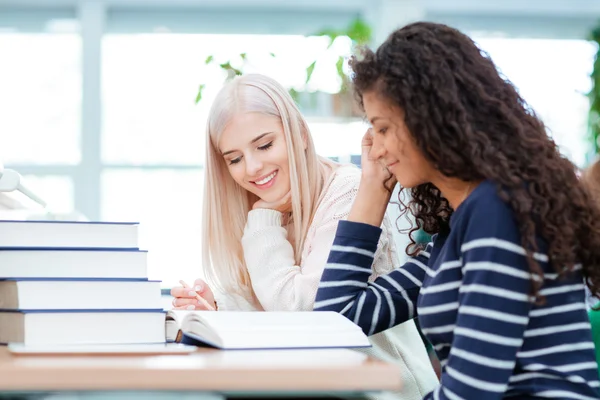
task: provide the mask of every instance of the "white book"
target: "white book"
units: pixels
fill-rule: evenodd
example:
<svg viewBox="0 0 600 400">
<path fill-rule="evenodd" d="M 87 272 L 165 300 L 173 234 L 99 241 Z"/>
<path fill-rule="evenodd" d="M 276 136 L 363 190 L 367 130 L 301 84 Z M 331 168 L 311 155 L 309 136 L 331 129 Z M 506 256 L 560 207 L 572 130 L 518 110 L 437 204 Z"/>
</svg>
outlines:
<svg viewBox="0 0 600 400">
<path fill-rule="evenodd" d="M 80 311 L 66 310 L 64 311 L 34 311 L 0 312 L 0 343 L 22 343 L 26 345 L 65 345 L 96 344 L 122 344 L 165 343 L 165 313 L 161 310 L 127 311 Z"/>
<path fill-rule="evenodd" d="M 133 249 L 138 248 L 138 223 L 59 221 L 22 221 L 0 220 L 0 247 L 40 247 L 89 248 L 128 248 Z"/>
<path fill-rule="evenodd" d="M 52 249 L 46 248 L 0 248 L 0 278 L 147 278 L 147 251 L 123 249 L 74 249 L 56 248 Z"/>
<path fill-rule="evenodd" d="M 223 311 L 219 312 L 209 311 L 189 311 L 169 310 L 166 319 L 166 341 L 171 342 L 178 342 L 222 349 L 281 349 L 304 348 L 351 348 L 370 347 L 371 345 L 367 337 L 360 328 L 341 314 L 334 312 L 261 312 Z"/>
<path fill-rule="evenodd" d="M 7 310 L 115 310 L 162 309 L 160 281 L 111 279 L 96 279 L 92 280 L 78 279 L 63 280 L 55 279 L 34 279 L 22 280 L 18 279 L 0 280 L 0 310 Z"/>
</svg>

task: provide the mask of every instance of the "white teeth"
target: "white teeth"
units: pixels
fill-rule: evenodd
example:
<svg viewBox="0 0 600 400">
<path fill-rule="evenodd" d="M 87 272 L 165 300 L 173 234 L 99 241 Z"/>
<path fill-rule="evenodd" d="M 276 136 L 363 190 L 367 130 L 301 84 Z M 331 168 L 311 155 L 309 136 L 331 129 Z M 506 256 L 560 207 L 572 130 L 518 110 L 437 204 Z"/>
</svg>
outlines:
<svg viewBox="0 0 600 400">
<path fill-rule="evenodd" d="M 255 183 L 259 185 L 263 185 L 271 181 L 275 176 L 277 172 L 276 170 L 275 172 L 274 172 L 265 178 L 259 181 L 255 181 Z"/>
</svg>

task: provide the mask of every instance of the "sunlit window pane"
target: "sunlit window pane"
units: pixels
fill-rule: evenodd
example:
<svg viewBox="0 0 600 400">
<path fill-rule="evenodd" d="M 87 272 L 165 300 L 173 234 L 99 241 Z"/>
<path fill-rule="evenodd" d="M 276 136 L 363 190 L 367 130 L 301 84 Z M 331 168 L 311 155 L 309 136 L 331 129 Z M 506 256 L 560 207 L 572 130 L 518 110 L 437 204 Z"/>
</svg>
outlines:
<svg viewBox="0 0 600 400">
<path fill-rule="evenodd" d="M 0 219 L 13 219 L 17 220 L 34 219 L 80 219 L 80 215 L 73 212 L 74 208 L 73 183 L 71 178 L 66 176 L 46 176 L 24 175 L 22 184 L 27 190 L 47 203 L 47 209 L 38 203 L 19 190 L 0 192 Z"/>
<path fill-rule="evenodd" d="M 350 156 L 355 155 L 360 155 L 361 151 L 361 140 L 369 126 L 363 121 L 346 122 L 340 123 L 315 120 L 309 120 L 309 126 L 315 145 L 318 154 L 326 157 L 333 157 L 350 162 Z"/>
<path fill-rule="evenodd" d="M 48 208 L 51 212 L 60 213 L 71 213 L 74 209 L 74 203 L 73 182 L 70 177 L 60 176 L 42 176 L 26 175 L 23 180 L 27 185 L 35 194 L 39 196 L 48 204 Z"/>
<path fill-rule="evenodd" d="M 340 82 L 334 65 L 340 55 L 349 55 L 350 42 L 341 37 L 328 49 L 328 40 L 323 38 L 308 38 L 301 36 L 174 34 L 151 34 L 127 35 L 107 34 L 103 40 L 103 127 L 102 148 L 103 160 L 108 163 L 131 164 L 180 164 L 193 165 L 202 163 L 206 115 L 213 98 L 224 82 L 225 74 L 217 65 L 229 61 L 235 68 L 243 68 L 244 73 L 259 72 L 272 76 L 288 88 L 293 87 L 298 90 L 318 90 L 334 92 L 339 89 Z M 306 69 L 315 60 L 317 61 L 311 82 L 306 86 Z M 200 84 L 206 84 L 202 99 L 198 106 L 194 103 Z M 206 66 L 205 62 L 209 55 L 214 56 L 214 63 Z"/>
<path fill-rule="evenodd" d="M 203 170 L 129 170 L 109 169 L 102 174 L 102 219 L 108 221 L 133 221 L 140 222 L 140 247 L 149 250 L 149 278 L 162 280 L 165 287 L 175 286 L 180 278 L 192 281 L 201 275 L 201 226 Z"/>
<path fill-rule="evenodd" d="M 0 107 L 2 117 L 0 119 L 0 138 L 2 145 L 0 156 L 5 163 L 52 164 L 75 164 L 80 161 L 81 81 L 81 40 L 78 34 L 36 34 L 5 32 L 0 32 Z"/>
<path fill-rule="evenodd" d="M 500 38 L 480 38 L 476 40 L 482 48 L 487 51 L 505 76 L 513 82 L 527 102 L 532 106 L 547 126 L 551 134 L 560 147 L 562 152 L 578 165 L 583 166 L 586 161 L 586 156 L 592 146 L 587 140 L 587 113 L 589 105 L 586 95 L 591 87 L 590 74 L 592 70 L 596 48 L 592 43 L 581 40 L 508 39 Z"/>
</svg>

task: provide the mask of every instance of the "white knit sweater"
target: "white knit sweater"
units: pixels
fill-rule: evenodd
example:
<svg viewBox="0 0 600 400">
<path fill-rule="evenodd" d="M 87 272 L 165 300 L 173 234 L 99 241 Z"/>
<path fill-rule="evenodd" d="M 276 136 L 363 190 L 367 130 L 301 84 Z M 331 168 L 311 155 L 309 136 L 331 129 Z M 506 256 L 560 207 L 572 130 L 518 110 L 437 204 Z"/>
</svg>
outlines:
<svg viewBox="0 0 600 400">
<path fill-rule="evenodd" d="M 220 310 L 267 310 L 301 311 L 312 310 L 318 286 L 332 245 L 339 220 L 347 218 L 358 189 L 361 174 L 359 169 L 351 165 L 342 165 L 334 170 L 325 185 L 304 245 L 300 265 L 295 265 L 293 249 L 287 237 L 291 232 L 290 226 L 282 228 L 282 214 L 276 210 L 258 209 L 249 212 L 242 243 L 246 263 L 251 279 L 255 297 L 249 298 L 231 294 L 216 294 Z M 396 363 L 401 367 L 403 386 L 399 399 L 422 399 L 425 394 L 433 390 L 438 383 L 422 341 L 412 320 L 370 337 L 373 347 L 367 351 L 371 355 Z M 371 279 L 399 267 L 399 259 L 396 251 L 389 219 L 387 215 L 382 226 L 383 230 L 376 254 Z"/>
</svg>

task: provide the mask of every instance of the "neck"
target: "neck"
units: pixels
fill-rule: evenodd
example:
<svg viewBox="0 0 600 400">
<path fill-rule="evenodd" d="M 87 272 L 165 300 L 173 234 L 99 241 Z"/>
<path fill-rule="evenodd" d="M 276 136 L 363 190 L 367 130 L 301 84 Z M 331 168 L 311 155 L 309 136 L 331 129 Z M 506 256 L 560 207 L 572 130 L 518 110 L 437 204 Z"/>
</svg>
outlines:
<svg viewBox="0 0 600 400">
<path fill-rule="evenodd" d="M 470 182 L 452 178 L 446 178 L 444 177 L 435 182 L 431 182 L 441 191 L 442 194 L 448 201 L 453 210 L 456 210 L 464 201 L 480 182 L 478 181 L 470 181 Z"/>
</svg>

